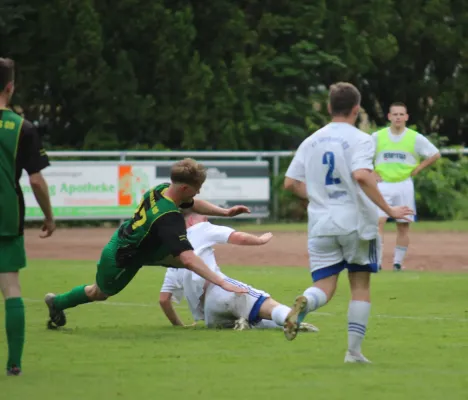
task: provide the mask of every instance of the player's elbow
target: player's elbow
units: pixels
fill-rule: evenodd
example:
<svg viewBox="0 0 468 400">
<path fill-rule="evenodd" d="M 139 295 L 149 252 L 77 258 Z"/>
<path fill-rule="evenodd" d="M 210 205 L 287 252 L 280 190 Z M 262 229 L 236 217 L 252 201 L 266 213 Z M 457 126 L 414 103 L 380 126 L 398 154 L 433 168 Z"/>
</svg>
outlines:
<svg viewBox="0 0 468 400">
<path fill-rule="evenodd" d="M 30 184 L 32 188 L 40 188 L 42 185 L 44 181 L 44 180 L 41 173 L 39 172 L 37 173 L 31 174 L 29 177 Z"/>
<path fill-rule="evenodd" d="M 285 190 L 292 191 L 294 187 L 296 182 L 293 179 L 286 177 L 284 181 L 284 182 L 283 186 Z"/>
<path fill-rule="evenodd" d="M 169 303 L 170 305 L 171 297 L 171 293 L 166 292 L 162 292 L 161 294 L 160 292 L 159 302 L 160 306 L 164 309 Z"/>
<path fill-rule="evenodd" d="M 238 245 L 243 245 L 245 241 L 244 236 L 239 232 L 234 232 L 229 236 L 228 241 L 229 244 Z"/>
<path fill-rule="evenodd" d="M 359 184 L 365 184 L 369 182 L 369 178 L 370 180 L 372 175 L 371 171 L 364 169 L 360 169 L 353 172 L 352 175 L 355 181 Z"/>
<path fill-rule="evenodd" d="M 179 258 L 184 267 L 188 269 L 192 269 L 193 265 L 195 264 L 195 260 L 196 256 L 194 252 L 192 250 L 188 250 L 183 252 L 179 255 Z"/>
</svg>

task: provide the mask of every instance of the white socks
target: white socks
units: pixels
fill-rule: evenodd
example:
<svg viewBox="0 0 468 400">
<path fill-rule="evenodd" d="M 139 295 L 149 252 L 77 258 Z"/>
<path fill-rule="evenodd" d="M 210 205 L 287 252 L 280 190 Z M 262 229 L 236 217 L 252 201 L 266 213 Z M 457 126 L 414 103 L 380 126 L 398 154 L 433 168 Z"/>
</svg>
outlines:
<svg viewBox="0 0 468 400">
<path fill-rule="evenodd" d="M 408 248 L 406 247 L 397 246 L 395 247 L 394 256 L 394 262 L 392 263 L 402 265 Z"/>
<path fill-rule="evenodd" d="M 316 287 L 309 287 L 304 293 L 303 295 L 307 298 L 307 313 L 314 311 L 319 308 L 323 306 L 327 303 L 327 297 L 325 293 L 320 289 Z"/>
<path fill-rule="evenodd" d="M 360 301 L 356 301 L 352 300 L 349 304 L 348 313 L 348 350 L 353 354 L 361 354 L 361 344 L 365 335 L 369 318 L 371 306 L 370 302 Z"/>
<path fill-rule="evenodd" d="M 272 318 L 273 321 L 278 325 L 283 326 L 287 316 L 291 310 L 291 308 L 284 305 L 279 305 L 273 309 L 271 314 Z"/>
<path fill-rule="evenodd" d="M 263 319 L 252 327 L 255 329 L 277 329 L 281 327 L 282 329 L 283 325 L 284 324 L 279 325 L 275 322 L 272 320 Z"/>
</svg>

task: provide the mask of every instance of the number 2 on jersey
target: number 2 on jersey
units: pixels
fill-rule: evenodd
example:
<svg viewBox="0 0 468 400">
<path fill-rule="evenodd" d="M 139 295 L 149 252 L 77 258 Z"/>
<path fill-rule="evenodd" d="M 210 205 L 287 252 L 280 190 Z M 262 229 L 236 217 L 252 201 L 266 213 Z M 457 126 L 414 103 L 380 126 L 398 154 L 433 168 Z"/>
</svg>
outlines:
<svg viewBox="0 0 468 400">
<path fill-rule="evenodd" d="M 328 187 L 328 185 L 340 184 L 341 182 L 342 181 L 338 178 L 334 178 L 333 176 L 335 165 L 335 157 L 333 152 L 325 152 L 323 156 L 322 162 L 324 165 L 328 165 L 328 169 L 325 180 L 325 183 Z"/>
</svg>

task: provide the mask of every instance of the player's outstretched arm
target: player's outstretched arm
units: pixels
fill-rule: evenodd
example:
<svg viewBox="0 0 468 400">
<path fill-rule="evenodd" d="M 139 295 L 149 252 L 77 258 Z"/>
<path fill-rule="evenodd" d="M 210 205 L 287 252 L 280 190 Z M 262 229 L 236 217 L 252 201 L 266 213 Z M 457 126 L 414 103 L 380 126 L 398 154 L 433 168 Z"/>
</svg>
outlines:
<svg viewBox="0 0 468 400">
<path fill-rule="evenodd" d="M 298 197 L 304 200 L 308 200 L 308 197 L 305 183 L 301 181 L 288 177 L 286 177 L 284 181 L 284 189 L 289 191 L 296 195 Z"/>
<path fill-rule="evenodd" d="M 168 292 L 161 292 L 160 294 L 159 303 L 161 308 L 168 319 L 174 326 L 184 326 L 183 322 L 181 320 L 175 310 L 172 304 L 171 297 L 172 299 L 172 293 Z"/>
<path fill-rule="evenodd" d="M 238 231 L 232 233 L 229 237 L 228 242 L 229 244 L 242 245 L 261 245 L 265 244 L 270 241 L 274 234 L 270 233 L 266 233 L 260 236 L 256 236 L 245 232 L 236 232 Z"/>
<path fill-rule="evenodd" d="M 246 213 L 250 213 L 250 209 L 248 207 L 240 205 L 238 206 L 234 206 L 228 209 L 222 208 L 204 200 L 198 199 L 194 199 L 194 203 L 192 208 L 194 212 L 199 214 L 208 216 L 229 217 L 234 217 L 234 216 Z"/>
<path fill-rule="evenodd" d="M 352 173 L 353 177 L 367 196 L 381 209 L 389 216 L 395 219 L 403 219 L 410 221 L 407 216 L 414 214 L 414 211 L 405 206 L 395 207 L 390 207 L 383 197 L 378 188 L 376 180 L 372 170 L 364 169 L 359 169 Z"/>
<path fill-rule="evenodd" d="M 196 274 L 227 291 L 237 293 L 247 293 L 247 289 L 238 287 L 231 284 L 226 281 L 220 276 L 211 270 L 203 261 L 200 257 L 196 256 L 192 250 L 188 250 L 181 253 L 178 257 L 185 267 L 186 268 L 196 273 Z"/>
</svg>

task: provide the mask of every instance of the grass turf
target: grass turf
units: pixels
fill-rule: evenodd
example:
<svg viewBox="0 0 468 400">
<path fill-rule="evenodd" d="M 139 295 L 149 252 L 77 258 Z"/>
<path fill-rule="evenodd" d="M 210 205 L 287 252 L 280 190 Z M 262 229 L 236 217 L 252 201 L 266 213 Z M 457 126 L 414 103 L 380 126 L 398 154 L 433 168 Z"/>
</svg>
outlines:
<svg viewBox="0 0 468 400">
<path fill-rule="evenodd" d="M 47 291 L 62 292 L 80 284 L 93 282 L 95 269 L 94 263 L 47 261 L 31 261 L 21 277 L 27 312 L 27 340 L 23 364 L 24 376 L 17 377 L 0 376 L 1 398 L 89 400 L 100 399 L 269 399 L 312 398 L 325 400 L 375 398 L 380 400 L 399 399 L 465 399 L 468 385 L 468 345 L 466 338 L 468 323 L 466 300 L 467 274 L 422 273 L 405 271 L 400 273 L 382 272 L 373 278 L 373 308 L 363 353 L 373 361 L 373 365 L 344 365 L 343 360 L 346 347 L 346 313 L 349 292 L 344 274 L 340 279 L 340 287 L 333 301 L 314 315 L 309 315 L 306 320 L 318 325 L 321 330 L 318 334 L 301 334 L 292 342 L 287 342 L 280 330 L 260 331 L 212 331 L 201 328 L 172 328 L 165 319 L 157 303 L 164 272 L 163 268 L 144 268 L 127 289 L 106 303 L 89 304 L 67 311 L 68 326 L 59 332 L 45 330 L 47 317 L 42 298 Z M 308 270 L 300 268 L 225 267 L 224 272 L 272 294 L 275 299 L 288 304 L 310 284 Z M 185 322 L 192 322 L 185 302 L 176 308 Z M 6 342 L 3 334 L 1 338 L 2 360 L 6 355 Z"/>
</svg>

